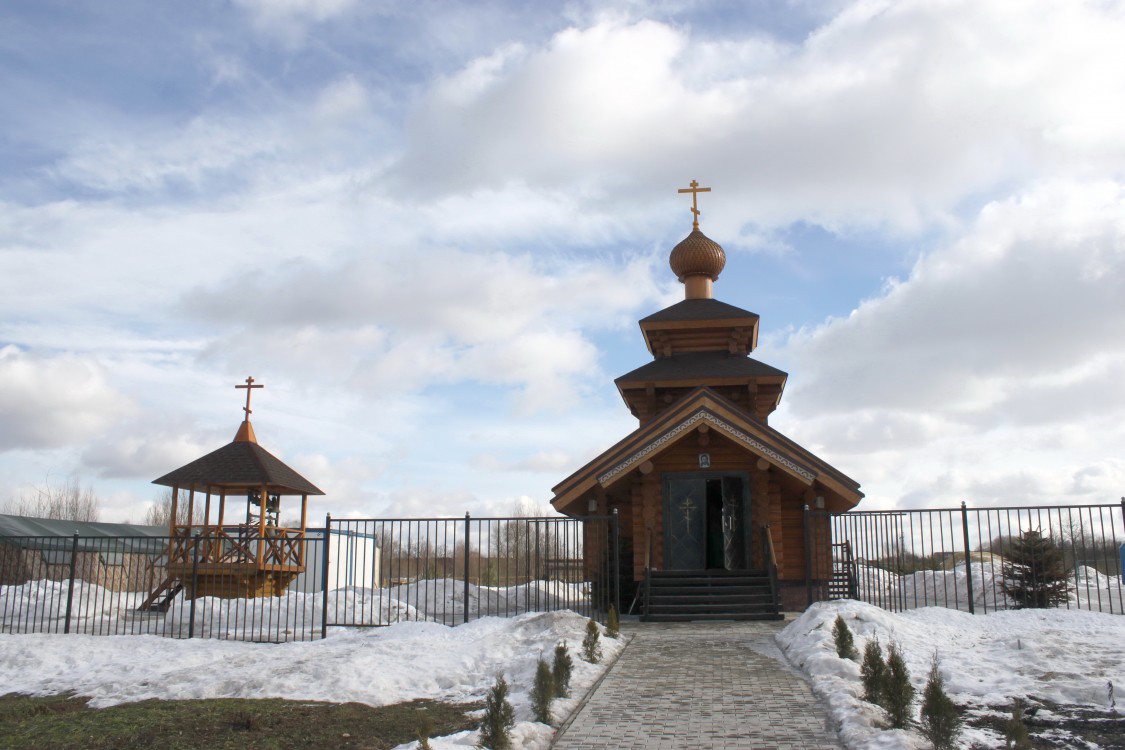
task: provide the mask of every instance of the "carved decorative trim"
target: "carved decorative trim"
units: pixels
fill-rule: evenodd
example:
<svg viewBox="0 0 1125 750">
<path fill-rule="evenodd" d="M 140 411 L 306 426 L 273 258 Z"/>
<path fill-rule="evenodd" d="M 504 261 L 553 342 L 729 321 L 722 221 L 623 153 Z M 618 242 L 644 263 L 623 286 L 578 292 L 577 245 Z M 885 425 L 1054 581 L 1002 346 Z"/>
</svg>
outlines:
<svg viewBox="0 0 1125 750">
<path fill-rule="evenodd" d="M 720 429 L 726 432 L 737 440 L 753 448 L 769 458 L 775 463 L 782 465 L 790 469 L 800 476 L 806 479 L 811 483 L 816 479 L 816 474 L 746 434 L 738 430 L 728 423 L 717 418 L 710 414 L 705 414 L 705 419 Z"/>
<path fill-rule="evenodd" d="M 815 481 L 816 475 L 807 469 L 705 410 L 700 410 L 664 433 L 629 457 L 598 477 L 598 483 L 605 487 L 613 478 L 630 469 L 656 451 L 699 423 L 704 422 L 714 426 L 744 445 L 767 457 L 773 462 L 784 466 L 810 482 Z"/>
</svg>

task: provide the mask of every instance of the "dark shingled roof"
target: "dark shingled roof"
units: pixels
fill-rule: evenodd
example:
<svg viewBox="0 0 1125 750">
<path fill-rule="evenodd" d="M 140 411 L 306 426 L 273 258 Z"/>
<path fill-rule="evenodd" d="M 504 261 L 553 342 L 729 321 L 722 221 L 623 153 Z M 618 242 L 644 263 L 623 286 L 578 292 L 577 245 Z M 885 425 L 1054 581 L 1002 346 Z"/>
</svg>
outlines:
<svg viewBox="0 0 1125 750">
<path fill-rule="evenodd" d="M 711 298 L 686 299 L 644 318 L 639 322 L 643 326 L 648 323 L 689 321 L 700 320 L 715 320 L 745 318 L 760 318 L 757 314 Z"/>
<path fill-rule="evenodd" d="M 617 378 L 614 382 L 619 385 L 629 382 L 650 382 L 671 380 L 694 379 L 702 381 L 707 379 L 724 378 L 778 376 L 786 379 L 787 373 L 754 359 L 740 355 L 733 355 L 722 352 L 699 352 L 682 354 L 657 359 Z"/>
<path fill-rule="evenodd" d="M 227 445 L 155 480 L 154 484 L 206 491 L 207 487 L 256 487 L 266 484 L 271 492 L 283 494 L 298 494 L 323 495 L 322 491 L 256 443 L 237 441 Z"/>
</svg>

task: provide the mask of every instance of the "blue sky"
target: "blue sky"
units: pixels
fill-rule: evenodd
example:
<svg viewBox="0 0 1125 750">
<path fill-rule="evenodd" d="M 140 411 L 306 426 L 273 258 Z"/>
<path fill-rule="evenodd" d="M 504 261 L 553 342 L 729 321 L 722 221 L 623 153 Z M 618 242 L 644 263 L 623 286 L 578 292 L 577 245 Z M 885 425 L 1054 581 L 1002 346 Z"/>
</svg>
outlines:
<svg viewBox="0 0 1125 750">
<path fill-rule="evenodd" d="M 690 203 L 675 191 L 695 178 L 714 191 L 701 197 L 702 229 L 729 253 L 715 296 L 763 316 L 759 358 L 791 373 L 786 394 L 770 423 L 862 482 L 867 508 L 1117 501 L 1125 487 L 1125 57 L 1125 5 L 1119 2 L 840 2 L 372 3 L 355 0 L 239 0 L 188 4 L 17 2 L 0 6 L 0 80 L 8 103 L 0 113 L 0 503 L 75 478 L 99 493 L 105 520 L 139 520 L 158 493 L 150 480 L 230 440 L 242 415 L 236 384 L 250 374 L 267 387 L 254 396 L 254 424 L 261 442 L 329 493 L 311 507 L 314 515 L 507 513 L 519 502 L 543 505 L 553 485 L 635 427 L 611 380 L 649 360 L 635 321 L 683 297 L 666 263 L 669 249 L 690 230 Z"/>
</svg>

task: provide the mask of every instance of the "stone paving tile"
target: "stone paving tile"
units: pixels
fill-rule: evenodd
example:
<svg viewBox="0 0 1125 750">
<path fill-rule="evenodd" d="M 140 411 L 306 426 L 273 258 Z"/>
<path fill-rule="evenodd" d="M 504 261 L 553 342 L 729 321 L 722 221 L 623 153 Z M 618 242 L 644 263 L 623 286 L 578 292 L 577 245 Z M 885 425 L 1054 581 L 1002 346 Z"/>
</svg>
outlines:
<svg viewBox="0 0 1125 750">
<path fill-rule="evenodd" d="M 555 740 L 554 750 L 807 750 L 838 750 L 842 747 L 822 708 L 801 676 L 786 664 L 772 638 L 784 623 L 731 623 L 631 624 L 622 629 L 635 637 L 591 697 Z"/>
</svg>

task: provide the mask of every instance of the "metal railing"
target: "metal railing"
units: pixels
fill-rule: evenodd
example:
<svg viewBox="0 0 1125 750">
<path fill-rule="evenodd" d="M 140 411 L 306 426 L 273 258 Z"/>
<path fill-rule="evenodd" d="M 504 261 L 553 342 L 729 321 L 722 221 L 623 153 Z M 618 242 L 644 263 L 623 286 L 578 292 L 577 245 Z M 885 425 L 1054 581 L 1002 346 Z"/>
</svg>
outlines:
<svg viewBox="0 0 1125 750">
<path fill-rule="evenodd" d="M 149 634 L 175 638 L 199 637 L 272 642 L 316 638 L 319 631 L 316 605 L 321 582 L 304 567 L 295 565 L 260 573 L 248 570 L 244 561 L 221 562 L 210 556 L 210 539 L 197 536 L 187 540 L 176 537 L 83 537 L 77 534 L 71 537 L 0 537 L 0 633 L 79 633 L 97 635 Z M 308 554 L 319 554 L 324 538 L 311 535 L 303 541 Z M 175 548 L 183 557 L 169 566 L 168 550 Z M 252 595 L 269 589 L 273 595 Z"/>
<path fill-rule="evenodd" d="M 652 582 L 653 550 L 653 537 L 651 529 L 646 528 L 645 535 L 645 552 L 643 572 L 643 581 L 640 595 L 642 599 L 641 606 L 641 614 L 643 619 L 647 619 L 650 613 Z"/>
<path fill-rule="evenodd" d="M 323 626 L 378 626 L 406 620 L 422 619 L 453 625 L 484 616 L 511 616 L 530 611 L 570 610 L 604 621 L 611 603 L 620 611 L 620 575 L 617 515 L 579 518 L 551 517 L 472 518 L 468 513 L 464 518 L 328 519 L 327 525 L 335 542 L 328 549 Z"/>
<path fill-rule="evenodd" d="M 406 620 L 424 620 L 453 625 L 484 616 L 512 616 L 530 611 L 572 610 L 604 621 L 611 603 L 620 611 L 619 544 L 616 515 L 592 518 L 466 518 L 462 519 L 406 519 L 326 520 L 326 529 L 309 529 L 304 538 L 273 532 L 262 538 L 245 527 L 213 528 L 190 537 L 0 536 L 0 633 L 80 633 L 100 635 L 150 634 L 176 638 L 198 637 L 272 642 L 321 638 L 330 626 L 378 626 Z"/>
<path fill-rule="evenodd" d="M 833 572 L 842 570 L 841 550 L 847 550 L 853 597 L 892 611 L 937 606 L 982 613 L 1013 608 L 1018 604 L 1005 592 L 1005 561 L 1020 535 L 1036 530 L 1059 551 L 1067 573 L 1067 592 L 1059 606 L 1125 615 L 1125 588 L 1122 581 L 1121 547 L 1125 537 L 1125 498 L 1120 504 L 981 508 L 970 508 L 963 502 L 960 508 L 834 513 L 805 509 L 806 585 L 810 602 L 829 598 Z"/>
<path fill-rule="evenodd" d="M 770 526 L 767 524 L 762 526 L 763 548 L 770 584 L 772 600 L 778 602 L 778 571 L 776 554 Z"/>
</svg>

